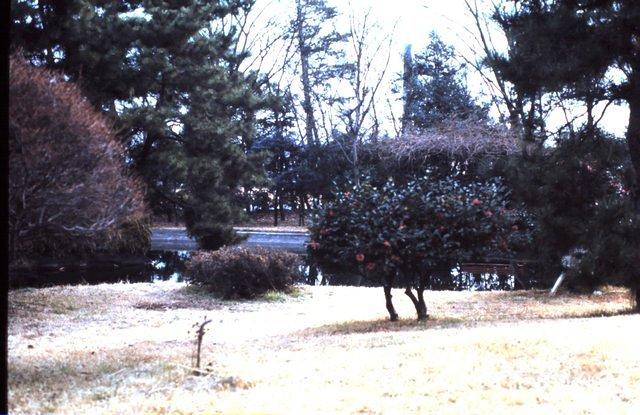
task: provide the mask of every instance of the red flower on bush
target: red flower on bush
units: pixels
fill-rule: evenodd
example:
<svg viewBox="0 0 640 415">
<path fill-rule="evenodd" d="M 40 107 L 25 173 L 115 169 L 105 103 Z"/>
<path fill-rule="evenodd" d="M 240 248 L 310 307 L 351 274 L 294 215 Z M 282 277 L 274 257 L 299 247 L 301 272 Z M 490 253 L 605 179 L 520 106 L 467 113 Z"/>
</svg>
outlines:
<svg viewBox="0 0 640 415">
<path fill-rule="evenodd" d="M 511 227 L 512 231 L 518 231 L 519 229 L 518 225 L 514 225 Z"/>
<path fill-rule="evenodd" d="M 477 198 L 474 198 L 472 201 L 472 205 L 474 206 L 478 206 L 482 204 L 482 201 Z"/>
<path fill-rule="evenodd" d="M 389 241 L 385 240 L 383 243 L 383 245 L 387 248 L 391 248 L 391 245 Z"/>
<path fill-rule="evenodd" d="M 487 210 L 484 212 L 484 216 L 488 218 L 490 218 L 494 215 L 493 214 L 490 210 Z"/>
<path fill-rule="evenodd" d="M 376 268 L 376 264 L 373 262 L 371 262 L 366 264 L 366 268 L 368 271 L 372 271 Z"/>
<path fill-rule="evenodd" d="M 364 254 L 360 253 L 357 253 L 355 257 L 357 262 L 362 262 L 366 259 L 365 258 Z"/>
</svg>

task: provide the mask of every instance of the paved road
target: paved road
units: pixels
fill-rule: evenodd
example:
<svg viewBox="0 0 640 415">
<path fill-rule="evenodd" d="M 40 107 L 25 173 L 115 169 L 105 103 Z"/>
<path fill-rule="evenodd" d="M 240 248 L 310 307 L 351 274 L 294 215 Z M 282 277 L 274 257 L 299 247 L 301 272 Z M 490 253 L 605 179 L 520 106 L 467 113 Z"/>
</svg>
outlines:
<svg viewBox="0 0 640 415">
<path fill-rule="evenodd" d="M 248 238 L 241 244 L 248 246 L 257 246 L 288 250 L 298 252 L 304 252 L 309 238 L 308 233 L 276 231 L 237 231 L 241 235 L 246 235 Z M 187 234 L 185 229 L 175 228 L 154 228 L 152 234 L 151 241 L 152 249 L 157 250 L 193 250 L 197 249 L 197 243 L 191 238 Z"/>
</svg>

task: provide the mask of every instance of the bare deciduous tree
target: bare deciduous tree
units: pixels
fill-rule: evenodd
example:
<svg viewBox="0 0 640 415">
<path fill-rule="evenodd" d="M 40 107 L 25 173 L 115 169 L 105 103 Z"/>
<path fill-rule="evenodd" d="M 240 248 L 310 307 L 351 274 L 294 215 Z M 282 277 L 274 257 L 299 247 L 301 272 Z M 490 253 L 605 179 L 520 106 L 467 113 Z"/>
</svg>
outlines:
<svg viewBox="0 0 640 415">
<path fill-rule="evenodd" d="M 372 20 L 371 9 L 368 9 L 361 18 L 357 18 L 352 9 L 349 18 L 349 31 L 348 44 L 353 61 L 348 67 L 346 71 L 350 95 L 340 105 L 340 114 L 346 133 L 345 140 L 339 141 L 345 157 L 353 168 L 353 176 L 355 183 L 359 183 L 359 157 L 358 150 L 366 138 L 377 139 L 376 135 L 379 130 L 379 121 L 376 111 L 376 101 L 381 86 L 385 79 L 391 56 L 391 46 L 393 39 L 393 31 L 377 38 L 375 34 L 381 31 L 381 27 Z"/>
</svg>

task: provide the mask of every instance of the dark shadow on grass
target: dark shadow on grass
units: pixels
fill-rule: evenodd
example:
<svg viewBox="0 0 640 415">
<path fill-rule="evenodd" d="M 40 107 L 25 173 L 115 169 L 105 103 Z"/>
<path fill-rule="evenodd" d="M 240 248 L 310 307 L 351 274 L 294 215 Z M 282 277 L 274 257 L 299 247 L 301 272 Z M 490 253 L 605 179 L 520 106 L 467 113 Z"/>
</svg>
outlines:
<svg viewBox="0 0 640 415">
<path fill-rule="evenodd" d="M 427 320 L 421 321 L 413 319 L 403 319 L 393 322 L 386 318 L 382 319 L 357 321 L 349 321 L 340 323 L 330 324 L 304 330 L 300 333 L 304 336 L 339 335 L 385 332 L 416 331 L 434 329 L 441 329 L 457 327 L 465 325 L 474 325 L 475 322 L 456 318 L 431 318 Z"/>
<path fill-rule="evenodd" d="M 469 328 L 494 323 L 524 322 L 538 320 L 580 319 L 610 317 L 637 314 L 631 309 L 614 311 L 595 311 L 576 315 L 537 317 L 518 319 L 501 318 L 487 319 L 468 319 L 452 317 L 445 317 L 433 318 L 423 321 L 412 319 L 403 319 L 393 322 L 388 319 L 364 320 L 349 321 L 305 329 L 299 333 L 303 336 L 341 335 L 390 332 L 433 330 L 464 327 Z"/>
<path fill-rule="evenodd" d="M 620 310 L 604 311 L 593 311 L 578 315 L 553 318 L 547 318 L 552 319 L 574 318 L 581 319 L 606 317 L 610 317 L 639 314 L 634 310 L 630 307 L 629 309 Z"/>
</svg>

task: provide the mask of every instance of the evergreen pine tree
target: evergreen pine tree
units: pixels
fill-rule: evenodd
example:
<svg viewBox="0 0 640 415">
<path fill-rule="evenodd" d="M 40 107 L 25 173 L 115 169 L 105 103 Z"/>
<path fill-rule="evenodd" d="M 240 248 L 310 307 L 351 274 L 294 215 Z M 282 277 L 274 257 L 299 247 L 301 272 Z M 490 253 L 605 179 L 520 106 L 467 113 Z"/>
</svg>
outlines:
<svg viewBox="0 0 640 415">
<path fill-rule="evenodd" d="M 508 56 L 496 57 L 495 62 L 502 74 L 520 90 L 526 93 L 537 91 L 565 91 L 572 97 L 583 101 L 588 110 L 587 127 L 591 135 L 595 130 L 592 110 L 596 102 L 606 100 L 626 102 L 629 106 L 629 120 L 626 138 L 631 160 L 635 170 L 636 184 L 640 173 L 640 42 L 640 2 L 633 0 L 605 0 L 601 1 L 581 0 L 527 0 L 503 2 L 514 7 L 501 9 L 495 16 L 506 34 L 509 45 Z M 619 69 L 618 76 L 607 78 L 607 72 L 615 68 Z M 635 191 L 636 204 L 640 209 L 640 192 Z"/>
<path fill-rule="evenodd" d="M 469 92 L 466 85 L 464 66 L 456 62 L 454 49 L 442 41 L 436 33 L 432 32 L 430 36 L 430 41 L 424 51 L 412 58 L 409 47 L 405 52 L 405 74 L 403 80 L 405 91 L 404 103 L 403 126 L 410 124 L 418 128 L 427 128 L 453 117 L 464 119 L 472 115 L 485 115 L 486 111 L 477 104 Z"/>
<path fill-rule="evenodd" d="M 223 30 L 220 23 L 241 9 L 251 8 L 253 0 L 211 1 L 197 0 L 181 1 L 161 0 L 101 1 L 71 0 L 66 2 L 16 2 L 12 11 L 12 32 L 14 44 L 23 48 L 34 63 L 62 69 L 73 79 L 77 79 L 93 103 L 111 116 L 127 149 L 132 166 L 145 180 L 149 199 L 157 210 L 165 205 L 181 207 L 185 211 L 189 231 L 207 248 L 216 248 L 235 239 L 231 226 L 240 211 L 237 195 L 239 186 L 251 182 L 251 177 L 261 173 L 242 149 L 242 145 L 253 132 L 252 124 L 255 112 L 262 104 L 252 88 L 253 82 L 237 71 L 237 63 L 246 56 L 233 53 L 234 28 Z"/>
</svg>

